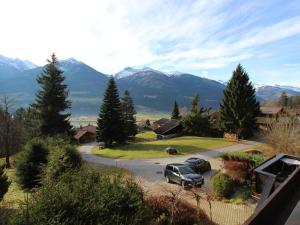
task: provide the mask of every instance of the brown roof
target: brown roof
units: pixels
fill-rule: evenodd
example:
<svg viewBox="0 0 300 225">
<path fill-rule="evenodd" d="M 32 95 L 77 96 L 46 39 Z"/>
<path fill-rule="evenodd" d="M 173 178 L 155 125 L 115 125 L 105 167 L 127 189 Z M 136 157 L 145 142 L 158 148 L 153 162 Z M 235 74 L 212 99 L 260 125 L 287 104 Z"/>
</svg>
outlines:
<svg viewBox="0 0 300 225">
<path fill-rule="evenodd" d="M 80 127 L 79 130 L 83 130 L 91 133 L 96 134 L 96 126 L 91 125 L 87 125 L 87 126 Z"/>
<path fill-rule="evenodd" d="M 221 117 L 221 113 L 218 111 L 213 111 L 215 112 L 211 112 L 210 115 L 213 119 L 220 119 Z"/>
<path fill-rule="evenodd" d="M 82 136 L 88 132 L 89 131 L 82 130 L 78 130 L 74 136 L 75 139 L 79 140 Z"/>
<path fill-rule="evenodd" d="M 283 110 L 283 108 L 281 107 L 260 107 L 261 112 L 264 114 L 273 115 L 277 114 Z"/>
<path fill-rule="evenodd" d="M 159 125 L 160 126 L 164 125 L 164 124 L 169 122 L 170 120 L 171 119 L 162 118 L 158 120 L 153 122 L 154 125 Z"/>
<path fill-rule="evenodd" d="M 75 132 L 74 138 L 77 139 L 81 138 L 84 134 L 89 133 L 96 134 L 96 126 L 90 125 L 86 126 L 84 126 L 76 129 Z"/>
<path fill-rule="evenodd" d="M 154 129 L 154 132 L 158 134 L 163 134 L 167 132 L 180 125 L 180 120 L 172 119 L 168 119 L 168 121 L 163 124 L 164 125 L 157 127 L 159 128 Z"/>
</svg>

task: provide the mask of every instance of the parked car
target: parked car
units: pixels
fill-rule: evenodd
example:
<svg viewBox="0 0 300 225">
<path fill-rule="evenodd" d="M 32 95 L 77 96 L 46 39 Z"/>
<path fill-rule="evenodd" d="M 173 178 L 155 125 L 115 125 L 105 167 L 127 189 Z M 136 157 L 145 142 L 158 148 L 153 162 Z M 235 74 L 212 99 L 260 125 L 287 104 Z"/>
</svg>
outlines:
<svg viewBox="0 0 300 225">
<path fill-rule="evenodd" d="M 200 186 L 204 184 L 204 180 L 203 176 L 199 174 L 194 171 L 188 166 L 184 164 L 168 164 L 165 169 L 164 174 L 166 181 L 169 183 L 173 182 L 181 185 L 184 187 Z"/>
<path fill-rule="evenodd" d="M 178 153 L 177 149 L 173 147 L 167 147 L 166 150 L 167 153 L 171 155 L 174 155 Z"/>
<path fill-rule="evenodd" d="M 212 170 L 211 169 L 211 166 L 209 161 L 203 160 L 205 159 L 196 158 L 192 157 L 194 158 L 190 158 L 185 161 L 184 164 L 187 165 L 193 169 L 196 173 L 202 173 L 208 171 Z"/>
</svg>

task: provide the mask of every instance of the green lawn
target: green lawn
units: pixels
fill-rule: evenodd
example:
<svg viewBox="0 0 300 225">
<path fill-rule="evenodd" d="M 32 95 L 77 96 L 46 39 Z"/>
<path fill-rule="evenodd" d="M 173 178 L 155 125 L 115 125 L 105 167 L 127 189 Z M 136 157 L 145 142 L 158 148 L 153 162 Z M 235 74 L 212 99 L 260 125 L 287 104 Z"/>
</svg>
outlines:
<svg viewBox="0 0 300 225">
<path fill-rule="evenodd" d="M 153 132 L 145 132 L 147 133 L 137 135 L 137 141 L 121 146 L 112 148 L 100 149 L 96 147 L 92 149 L 93 154 L 105 157 L 113 158 L 128 159 L 139 159 L 156 158 L 169 157 L 169 155 L 165 152 L 165 148 L 170 147 L 168 146 L 175 147 L 179 151 L 179 155 L 183 155 L 192 153 L 211 150 L 217 148 L 228 146 L 233 144 L 234 142 L 226 140 L 222 138 L 197 137 L 193 136 L 187 136 L 170 139 L 165 140 L 153 141 L 154 136 L 155 137 Z"/>
<path fill-rule="evenodd" d="M 19 202 L 25 199 L 25 193 L 22 191 L 17 183 L 15 173 L 15 168 L 11 168 L 13 169 L 8 169 L 7 168 L 6 173 L 8 177 L 11 182 L 8 192 L 5 195 L 3 200 L 9 207 L 13 208 L 17 208 L 17 207 L 19 204 Z M 5 162 L 4 158 L 0 158 L 0 164 L 1 164 Z M 11 160 L 13 162 L 14 158 L 13 160 L 14 156 Z"/>
</svg>

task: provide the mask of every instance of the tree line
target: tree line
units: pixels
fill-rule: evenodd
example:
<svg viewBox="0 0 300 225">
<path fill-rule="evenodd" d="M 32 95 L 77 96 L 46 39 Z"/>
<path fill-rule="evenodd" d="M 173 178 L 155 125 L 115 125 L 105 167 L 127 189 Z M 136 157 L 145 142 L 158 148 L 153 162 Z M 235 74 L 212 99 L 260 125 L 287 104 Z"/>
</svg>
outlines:
<svg viewBox="0 0 300 225">
<path fill-rule="evenodd" d="M 172 119 L 182 119 L 183 132 L 189 134 L 203 136 L 222 136 L 224 132 L 235 133 L 240 138 L 247 138 L 253 136 L 253 131 L 257 129 L 256 119 L 260 114 L 260 105 L 256 98 L 255 89 L 250 81 L 247 73 L 239 63 L 237 67 L 233 72 L 232 76 L 225 88 L 219 111 L 217 111 L 214 117 L 211 108 L 199 106 L 200 97 L 196 94 L 191 103 L 191 110 L 185 116 L 181 116 L 179 111 L 177 102 L 175 100 L 171 116 Z"/>
</svg>

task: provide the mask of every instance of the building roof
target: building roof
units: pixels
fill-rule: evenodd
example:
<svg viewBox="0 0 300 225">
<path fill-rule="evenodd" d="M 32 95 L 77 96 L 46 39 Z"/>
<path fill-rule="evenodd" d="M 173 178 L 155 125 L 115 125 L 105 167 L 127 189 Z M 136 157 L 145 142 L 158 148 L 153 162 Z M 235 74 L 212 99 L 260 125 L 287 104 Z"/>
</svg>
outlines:
<svg viewBox="0 0 300 225">
<path fill-rule="evenodd" d="M 166 118 L 162 118 L 158 120 L 153 122 L 154 125 L 159 125 L 160 126 L 164 125 L 164 124 L 169 122 L 171 120 Z"/>
<path fill-rule="evenodd" d="M 89 131 L 82 130 L 79 130 L 79 132 L 78 130 L 74 136 L 75 139 L 78 140 L 85 134 Z"/>
<path fill-rule="evenodd" d="M 172 119 L 166 119 L 169 121 L 167 121 L 157 128 L 153 130 L 156 134 L 160 134 L 162 135 L 171 130 L 180 125 L 180 120 Z"/>
<path fill-rule="evenodd" d="M 87 133 L 96 134 L 96 126 L 90 125 L 86 125 L 88 126 L 84 126 L 76 129 L 75 132 L 74 138 L 78 140 L 80 138 Z"/>
<path fill-rule="evenodd" d="M 271 115 L 275 115 L 282 111 L 284 109 L 281 107 L 260 107 L 261 112 L 264 114 Z"/>
</svg>

